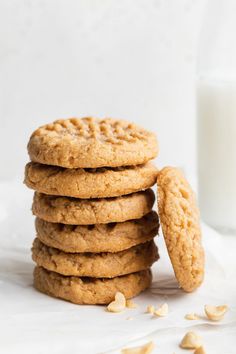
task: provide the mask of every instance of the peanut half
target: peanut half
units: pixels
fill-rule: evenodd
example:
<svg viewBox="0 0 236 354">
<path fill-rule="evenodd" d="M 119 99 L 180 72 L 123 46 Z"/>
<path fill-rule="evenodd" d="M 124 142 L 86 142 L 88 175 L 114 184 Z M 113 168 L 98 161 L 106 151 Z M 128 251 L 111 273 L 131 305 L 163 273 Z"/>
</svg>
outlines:
<svg viewBox="0 0 236 354">
<path fill-rule="evenodd" d="M 126 305 L 126 301 L 125 297 L 121 292 L 117 292 L 115 295 L 115 300 L 110 303 L 107 307 L 107 310 L 110 312 L 114 312 L 116 313 L 121 312 L 125 309 Z"/>
<path fill-rule="evenodd" d="M 224 316 L 228 309 L 228 306 L 226 305 L 217 306 L 205 305 L 204 310 L 205 308 L 205 312 L 208 318 L 213 321 L 218 321 L 222 319 L 223 319 Z"/>
</svg>

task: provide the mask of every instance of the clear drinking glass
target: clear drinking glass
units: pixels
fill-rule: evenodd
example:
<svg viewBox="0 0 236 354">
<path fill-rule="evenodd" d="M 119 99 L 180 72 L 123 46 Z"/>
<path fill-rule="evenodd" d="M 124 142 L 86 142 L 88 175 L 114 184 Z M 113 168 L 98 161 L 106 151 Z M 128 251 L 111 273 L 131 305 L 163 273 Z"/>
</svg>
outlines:
<svg viewBox="0 0 236 354">
<path fill-rule="evenodd" d="M 207 10 L 200 37 L 199 48 L 197 80 L 197 110 L 198 132 L 198 170 L 199 192 L 199 201 L 203 220 L 210 225 L 223 232 L 236 233 L 236 0 L 213 0 L 208 2 Z"/>
</svg>

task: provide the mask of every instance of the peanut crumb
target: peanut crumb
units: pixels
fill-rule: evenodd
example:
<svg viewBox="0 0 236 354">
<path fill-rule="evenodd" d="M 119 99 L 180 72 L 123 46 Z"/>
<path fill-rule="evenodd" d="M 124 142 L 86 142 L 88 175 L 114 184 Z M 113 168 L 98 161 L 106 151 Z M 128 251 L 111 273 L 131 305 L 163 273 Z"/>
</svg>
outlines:
<svg viewBox="0 0 236 354">
<path fill-rule="evenodd" d="M 128 308 L 132 308 L 130 309 L 135 308 L 136 308 L 139 306 L 131 300 L 127 299 L 129 300 L 126 300 L 126 307 Z"/>
<path fill-rule="evenodd" d="M 154 343 L 152 342 L 148 342 L 148 343 L 142 346 L 130 348 L 125 348 L 121 350 L 121 354 L 148 354 L 152 352 L 154 348 Z"/>
<path fill-rule="evenodd" d="M 192 354 L 206 354 L 206 352 L 203 346 L 202 346 L 198 348 L 194 351 L 194 353 Z"/>
<path fill-rule="evenodd" d="M 196 349 L 202 346 L 202 340 L 200 336 L 199 336 L 194 332 L 187 332 L 183 338 L 180 344 L 180 347 L 184 349 Z"/>
<path fill-rule="evenodd" d="M 198 320 L 199 318 L 199 316 L 194 313 L 190 313 L 185 315 L 185 319 L 190 320 Z"/>
<path fill-rule="evenodd" d="M 164 304 L 160 306 L 157 310 L 154 311 L 154 315 L 160 317 L 165 317 L 168 313 L 168 305 L 169 304 L 165 303 Z"/>
<path fill-rule="evenodd" d="M 155 308 L 153 305 L 148 305 L 147 308 L 146 312 L 152 314 L 154 314 Z"/>
</svg>

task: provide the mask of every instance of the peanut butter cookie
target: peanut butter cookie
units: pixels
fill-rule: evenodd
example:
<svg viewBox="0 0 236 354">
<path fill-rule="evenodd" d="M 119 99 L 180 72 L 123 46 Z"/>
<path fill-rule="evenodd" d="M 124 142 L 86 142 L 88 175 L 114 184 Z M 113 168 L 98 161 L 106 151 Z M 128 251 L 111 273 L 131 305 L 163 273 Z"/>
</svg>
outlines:
<svg viewBox="0 0 236 354">
<path fill-rule="evenodd" d="M 110 198 L 88 199 L 80 199 L 67 197 L 53 196 L 35 192 L 32 208 L 33 214 L 46 221 L 75 225 L 82 225 L 101 224 L 115 222 L 121 222 L 133 219 L 139 219 L 151 211 L 155 197 L 152 189 L 147 190 L 119 197 Z"/>
<path fill-rule="evenodd" d="M 87 118 L 58 120 L 50 124 L 45 125 L 37 129 L 32 135 L 28 144 L 28 149 L 29 155 L 32 161 L 50 165 L 54 165 L 69 168 L 82 168 L 113 167 L 142 164 L 156 157 L 158 152 L 157 141 L 155 135 L 134 124 L 122 120 L 106 119 L 99 120 L 94 118 L 89 117 Z"/>
<path fill-rule="evenodd" d="M 34 274 L 34 285 L 36 289 L 48 295 L 66 300 L 78 304 L 108 304 L 114 300 L 116 292 L 122 292 L 126 299 L 132 298 L 150 286 L 152 278 L 150 269 L 110 279 L 88 278 L 84 277 L 64 276 L 47 270 L 41 267 L 35 267 Z"/>
<path fill-rule="evenodd" d="M 38 218 L 35 221 L 37 236 L 42 242 L 48 246 L 56 248 L 65 252 L 75 253 L 86 252 L 118 252 L 132 247 L 139 244 L 144 243 L 152 239 L 157 235 L 159 227 L 159 222 L 157 214 L 155 212 L 151 212 L 140 219 L 117 223 L 86 225 L 67 225 L 56 223 L 51 223 Z"/>
<path fill-rule="evenodd" d="M 157 170 L 155 166 L 150 163 L 142 165 L 130 167 L 114 168 L 86 169 L 67 169 L 53 166 L 49 166 L 31 162 L 26 165 L 25 174 L 25 183 L 28 187 L 44 194 L 65 196 L 88 199 L 89 198 L 103 198 L 119 196 L 136 192 L 141 190 L 145 190 L 155 184 L 157 176 Z"/>
<path fill-rule="evenodd" d="M 167 248 L 174 270 L 175 274 L 180 286 L 187 292 L 194 291 L 202 283 L 204 276 L 204 252 L 201 240 L 201 233 L 199 217 L 199 211 L 196 204 L 195 196 L 189 184 L 179 169 L 171 167 L 166 167 L 159 172 L 157 181 L 158 185 L 158 206 L 161 225 Z"/>
<path fill-rule="evenodd" d="M 38 265 L 43 267 L 48 270 L 57 272 L 64 275 L 93 277 L 104 278 L 110 278 L 143 270 L 149 268 L 158 258 L 157 248 L 152 240 L 144 244 L 138 245 L 126 250 L 115 253 L 67 253 L 44 245 L 40 240 L 36 238 L 33 243 L 32 252 L 32 258 Z"/>
</svg>

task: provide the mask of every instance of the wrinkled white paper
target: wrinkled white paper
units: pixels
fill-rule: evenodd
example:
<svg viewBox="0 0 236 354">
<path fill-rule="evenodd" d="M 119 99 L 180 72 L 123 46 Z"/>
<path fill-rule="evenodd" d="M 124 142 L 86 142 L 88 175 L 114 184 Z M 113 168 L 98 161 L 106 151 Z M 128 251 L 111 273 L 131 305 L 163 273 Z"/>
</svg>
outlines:
<svg viewBox="0 0 236 354">
<path fill-rule="evenodd" d="M 23 187 L 21 182 L 0 183 L 0 353 L 7 354 L 14 353 L 48 353 L 52 354 L 57 353 L 119 353 L 121 348 L 129 346 L 136 346 L 152 340 L 156 343 L 154 353 L 168 354 L 185 352 L 177 346 L 187 330 L 194 330 L 201 335 L 208 353 L 231 354 L 236 353 L 235 341 L 236 329 L 236 237 L 222 236 L 203 224 L 203 233 L 207 264 L 205 281 L 201 288 L 194 293 L 188 294 L 178 289 L 161 234 L 157 239 L 161 260 L 153 267 L 154 279 L 152 288 L 139 296 L 134 300 L 139 306 L 135 309 L 128 309 L 120 314 L 107 313 L 104 306 L 79 306 L 64 301 L 51 298 L 36 291 L 32 286 L 32 273 L 34 265 L 31 259 L 30 249 L 32 241 L 35 235 L 33 218 L 30 211 L 32 192 Z M 228 304 L 230 309 L 222 322 L 210 322 L 204 315 L 204 304 Z M 157 318 L 145 313 L 147 305 L 152 304 L 157 306 L 165 302 L 169 304 L 169 316 L 162 318 Z M 201 316 L 199 320 L 191 321 L 184 319 L 185 314 L 195 312 Z"/>
</svg>

